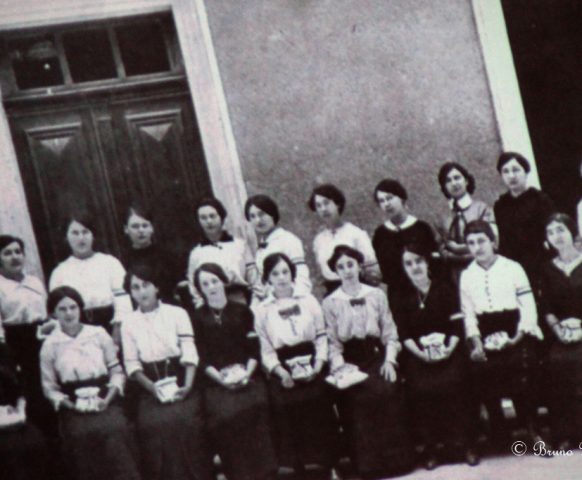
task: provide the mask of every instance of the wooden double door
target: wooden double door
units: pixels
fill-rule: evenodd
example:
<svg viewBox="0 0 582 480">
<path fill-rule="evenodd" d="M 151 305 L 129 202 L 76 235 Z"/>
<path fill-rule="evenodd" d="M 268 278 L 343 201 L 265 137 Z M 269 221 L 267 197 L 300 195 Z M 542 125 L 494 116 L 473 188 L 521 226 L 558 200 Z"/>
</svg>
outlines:
<svg viewBox="0 0 582 480">
<path fill-rule="evenodd" d="M 149 207 L 154 215 L 157 241 L 163 242 L 172 253 L 184 257 L 198 235 L 194 214 L 194 206 L 201 197 L 210 194 L 211 189 L 200 138 L 190 97 L 186 86 L 182 80 L 151 88 L 143 87 L 117 91 L 107 90 L 70 96 L 56 101 L 51 99 L 25 100 L 6 104 L 29 207 L 45 271 L 49 273 L 67 254 L 63 224 L 70 212 L 89 211 L 96 220 L 96 248 L 117 255 L 127 240 L 122 232 L 126 208 L 136 201 Z"/>
</svg>

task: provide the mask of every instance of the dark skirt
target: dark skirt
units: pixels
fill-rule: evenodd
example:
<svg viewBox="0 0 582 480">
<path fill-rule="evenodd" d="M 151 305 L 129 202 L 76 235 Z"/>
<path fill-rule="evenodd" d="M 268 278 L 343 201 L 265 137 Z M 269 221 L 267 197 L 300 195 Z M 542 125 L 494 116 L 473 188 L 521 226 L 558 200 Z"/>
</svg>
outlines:
<svg viewBox="0 0 582 480">
<path fill-rule="evenodd" d="M 295 467 L 299 465 L 316 464 L 331 469 L 337 457 L 338 433 L 339 428 L 333 409 L 333 397 L 331 389 L 324 380 L 326 374 L 322 371 L 320 375 L 309 382 L 296 381 L 294 388 L 288 389 L 283 387 L 278 377 L 272 375 L 269 380 L 269 391 L 273 413 L 274 431 L 280 465 Z M 286 347 L 279 349 L 277 353 L 282 364 L 288 359 L 298 356 L 315 353 L 312 342 L 306 342 L 292 347 Z"/>
<path fill-rule="evenodd" d="M 91 479 L 100 480 L 105 478 L 109 480 L 139 480 L 140 476 L 136 460 L 136 452 L 134 440 L 128 423 L 121 406 L 114 401 L 105 411 L 96 413 L 84 413 L 63 409 L 59 413 L 59 424 L 63 445 L 63 450 L 70 461 L 70 465 L 74 478 L 81 480 Z M 105 395 L 107 378 L 102 377 L 98 379 L 63 384 L 63 392 L 68 394 L 75 402 L 74 391 L 78 388 L 92 386 L 96 386 L 101 389 L 100 396 Z"/>
<path fill-rule="evenodd" d="M 148 480 L 213 480 L 212 461 L 208 446 L 203 413 L 201 392 L 194 387 L 185 399 L 174 403 L 163 404 L 149 392 L 141 389 L 137 396 L 136 417 L 137 437 L 141 460 L 143 479 Z M 179 385 L 183 384 L 184 370 L 176 357 L 163 362 L 143 364 L 144 374 L 154 382 L 167 376 L 177 375 Z"/>
<path fill-rule="evenodd" d="M 277 464 L 271 434 L 269 419 L 269 410 L 267 390 L 263 378 L 256 373 L 247 386 L 237 390 L 230 390 L 213 382 L 206 385 L 203 390 L 204 408 L 206 414 L 207 428 L 212 442 L 213 448 L 220 456 L 227 478 L 234 480 L 252 480 L 270 477 L 276 472 Z"/>
<path fill-rule="evenodd" d="M 364 382 L 342 391 L 338 391 L 338 405 L 342 424 L 347 437 L 351 458 L 360 475 L 370 478 L 378 478 L 408 471 L 413 467 L 413 453 L 402 389 L 399 381 L 392 383 L 383 379 L 379 372 L 384 360 L 384 347 L 377 338 L 369 337 L 363 340 L 353 339 L 344 344 L 344 358 L 347 363 L 353 363 L 370 376 Z"/>
<path fill-rule="evenodd" d="M 90 309 L 85 310 L 85 323 L 91 325 L 103 327 L 111 336 L 113 328 L 111 321 L 114 317 L 114 308 L 111 304 L 111 306 L 102 307 Z"/>
<path fill-rule="evenodd" d="M 47 480 L 50 478 L 49 465 L 49 455 L 46 442 L 39 430 L 30 424 L 27 424 L 17 429 L 10 431 L 0 431 L 0 478 L 15 480 Z"/>
</svg>

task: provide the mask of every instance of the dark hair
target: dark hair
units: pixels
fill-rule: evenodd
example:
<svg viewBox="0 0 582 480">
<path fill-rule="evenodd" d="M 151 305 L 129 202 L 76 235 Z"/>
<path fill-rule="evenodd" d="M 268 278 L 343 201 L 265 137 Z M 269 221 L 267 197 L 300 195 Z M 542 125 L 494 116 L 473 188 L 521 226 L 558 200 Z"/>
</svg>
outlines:
<svg viewBox="0 0 582 480">
<path fill-rule="evenodd" d="M 425 245 L 419 242 L 410 242 L 403 245 L 400 256 L 403 257 L 404 253 L 409 252 L 419 256 L 423 257 L 427 263 L 431 263 L 430 262 L 432 258 L 432 253 L 429 248 Z"/>
<path fill-rule="evenodd" d="M 381 192 L 392 194 L 399 197 L 405 202 L 408 198 L 407 192 L 406 190 L 399 181 L 392 179 L 387 178 L 380 181 L 376 186 L 374 190 L 374 199 L 377 204 L 378 201 L 377 196 L 378 192 L 383 191 Z"/>
<path fill-rule="evenodd" d="M 551 223 L 555 222 L 563 224 L 570 232 L 572 236 L 573 240 L 575 240 L 578 234 L 578 229 L 576 223 L 572 217 L 564 213 L 557 212 L 549 216 L 545 223 L 544 228 L 547 228 Z"/>
<path fill-rule="evenodd" d="M 516 160 L 520 166 L 524 169 L 527 174 L 531 171 L 531 167 L 529 162 L 524 156 L 518 153 L 514 152 L 504 152 L 499 156 L 497 164 L 497 170 L 500 174 L 504 165 L 508 163 L 512 160 Z"/>
<path fill-rule="evenodd" d="M 136 215 L 145 219 L 151 223 L 153 223 L 153 213 L 149 208 L 142 204 L 136 203 L 132 203 L 127 209 L 125 213 L 124 220 L 126 225 L 128 223 L 129 219 L 132 215 Z"/>
<path fill-rule="evenodd" d="M 463 166 L 455 162 L 446 162 L 440 169 L 438 175 L 438 179 L 440 186 L 442 192 L 446 198 L 452 198 L 448 191 L 446 187 L 446 183 L 447 177 L 452 170 L 458 170 L 462 174 L 465 179 L 467 183 L 467 191 L 469 194 L 473 194 L 476 186 L 474 176 L 470 174 L 468 170 Z"/>
<path fill-rule="evenodd" d="M 344 210 L 346 202 L 345 196 L 341 190 L 332 184 L 324 184 L 314 188 L 310 197 L 307 204 L 310 209 L 315 212 L 316 210 L 315 201 L 315 197 L 318 195 L 326 198 L 330 200 L 337 205 L 340 214 L 342 214 Z"/>
<path fill-rule="evenodd" d="M 464 232 L 464 236 L 465 242 L 470 234 L 474 234 L 483 233 L 493 242 L 497 239 L 490 223 L 484 220 L 474 220 L 467 224 Z"/>
<path fill-rule="evenodd" d="M 330 269 L 334 272 L 336 272 L 336 264 L 339 259 L 344 255 L 354 259 L 361 265 L 364 263 L 364 258 L 363 254 L 359 251 L 347 245 L 339 245 L 335 247 L 332 255 L 327 263 Z"/>
<path fill-rule="evenodd" d="M 23 240 L 21 238 L 10 235 L 0 235 L 0 252 L 9 245 L 15 242 L 19 245 L 23 253 L 25 252 L 25 248 Z"/>
<path fill-rule="evenodd" d="M 263 270 L 262 279 L 263 283 L 267 283 L 270 275 L 273 269 L 282 261 L 286 263 L 290 269 L 292 282 L 296 277 L 296 267 L 293 263 L 288 256 L 283 253 L 274 253 L 269 255 L 264 259 L 263 264 Z"/>
<path fill-rule="evenodd" d="M 267 214 L 272 217 L 275 224 L 279 223 L 279 212 L 278 207 L 275 201 L 271 197 L 261 194 L 260 194 L 249 197 L 245 204 L 244 210 L 246 219 L 250 221 L 250 214 L 249 212 L 251 207 L 254 206 Z"/>
<path fill-rule="evenodd" d="M 58 305 L 63 299 L 67 298 L 71 298 L 78 305 L 81 312 L 81 320 L 85 319 L 84 318 L 84 313 L 85 304 L 83 299 L 80 293 L 75 289 L 69 286 L 61 286 L 51 291 L 48 295 L 46 304 L 48 313 L 54 315 L 56 309 Z"/>
<path fill-rule="evenodd" d="M 123 286 L 124 290 L 129 294 L 131 294 L 131 281 L 132 277 L 135 277 L 153 284 L 156 288 L 160 289 L 161 277 L 159 269 L 148 263 L 142 262 L 138 262 L 129 268 L 125 276 Z"/>
<path fill-rule="evenodd" d="M 67 217 L 63 226 L 64 235 L 66 235 L 70 226 L 74 221 L 82 225 L 89 230 L 94 236 L 96 232 L 96 224 L 95 219 L 89 212 L 85 211 L 80 212 L 75 212 L 71 214 Z"/>
<path fill-rule="evenodd" d="M 227 276 L 222 267 L 215 263 L 204 263 L 197 268 L 193 276 L 193 282 L 196 289 L 206 301 L 206 297 L 201 288 L 200 281 L 200 276 L 202 272 L 210 273 L 218 277 L 225 286 L 228 285 L 229 281 Z"/>
<path fill-rule="evenodd" d="M 223 223 L 227 216 L 227 212 L 223 204 L 217 199 L 213 197 L 205 197 L 198 203 L 195 209 L 196 219 L 198 222 L 198 212 L 201 207 L 209 206 L 215 209 L 217 213 L 220 217 Z"/>
</svg>

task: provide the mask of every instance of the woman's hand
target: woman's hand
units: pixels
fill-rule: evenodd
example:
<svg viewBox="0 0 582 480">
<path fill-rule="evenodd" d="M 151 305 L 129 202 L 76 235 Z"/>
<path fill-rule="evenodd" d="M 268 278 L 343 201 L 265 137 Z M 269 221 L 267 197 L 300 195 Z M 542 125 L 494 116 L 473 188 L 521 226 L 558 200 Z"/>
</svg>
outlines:
<svg viewBox="0 0 582 480">
<path fill-rule="evenodd" d="M 308 376 L 301 379 L 300 381 L 307 383 L 313 381 L 321 372 L 323 368 L 324 363 L 320 360 L 316 360 L 315 364 L 314 364 L 312 373 Z"/>
<path fill-rule="evenodd" d="M 267 297 L 268 291 L 267 287 L 259 283 L 256 283 L 256 284 L 252 286 L 252 292 L 254 296 L 255 296 L 260 300 L 262 300 Z"/>
<path fill-rule="evenodd" d="M 523 338 L 525 334 L 524 333 L 523 331 L 518 331 L 514 337 L 509 338 L 507 342 L 502 348 L 503 349 L 507 348 L 508 347 L 517 345 Z"/>
<path fill-rule="evenodd" d="M 181 401 L 185 399 L 187 397 L 191 390 L 191 388 L 184 386 L 185 387 L 181 387 L 175 392 L 174 397 L 172 401 Z"/>
<path fill-rule="evenodd" d="M 472 345 L 470 353 L 470 357 L 472 361 L 483 362 L 487 361 L 487 357 L 484 349 L 482 341 L 480 337 L 475 336 L 470 339 Z"/>
<path fill-rule="evenodd" d="M 397 379 L 397 373 L 394 364 L 388 361 L 385 361 L 382 366 L 380 370 L 380 375 L 386 380 L 392 383 L 396 381 Z"/>
<path fill-rule="evenodd" d="M 110 403 L 107 399 L 104 399 L 100 397 L 98 397 L 96 401 L 96 410 L 97 412 L 101 412 L 105 411 L 108 407 Z"/>
</svg>

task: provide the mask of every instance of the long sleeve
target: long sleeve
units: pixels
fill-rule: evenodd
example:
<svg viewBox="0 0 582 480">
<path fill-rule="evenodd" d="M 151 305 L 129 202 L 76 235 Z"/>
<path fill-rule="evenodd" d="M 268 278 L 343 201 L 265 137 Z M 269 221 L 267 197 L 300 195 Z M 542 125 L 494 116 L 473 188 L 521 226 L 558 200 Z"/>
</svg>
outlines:
<svg viewBox="0 0 582 480">
<path fill-rule="evenodd" d="M 55 367 L 55 352 L 51 345 L 47 343 L 45 343 L 42 348 L 40 354 L 41 380 L 43 392 L 46 398 L 53 403 L 55 410 L 58 410 L 60 405 L 63 400 L 68 398 L 68 396 L 62 392 Z"/>
<path fill-rule="evenodd" d="M 475 307 L 470 294 L 470 288 L 467 277 L 464 271 L 461 275 L 460 284 L 461 309 L 464 316 L 465 332 L 467 338 L 475 336 L 480 336 L 480 332 Z"/>
<path fill-rule="evenodd" d="M 287 248 L 287 254 L 296 267 L 295 293 L 303 295 L 311 293 L 312 289 L 312 282 L 311 282 L 309 269 L 305 261 L 305 255 L 303 246 L 299 238 L 294 237 L 293 239 L 289 241 Z"/>
<path fill-rule="evenodd" d="M 315 356 L 316 360 L 320 360 L 325 363 L 328 359 L 328 341 L 326 333 L 325 322 L 322 308 L 314 296 L 310 296 L 307 301 L 309 309 L 312 315 L 315 328 L 316 337 L 314 341 L 315 349 Z"/>
<path fill-rule="evenodd" d="M 271 342 L 266 328 L 267 312 L 265 308 L 259 306 L 255 313 L 255 329 L 259 338 L 260 343 L 261 359 L 264 366 L 268 372 L 272 372 L 275 367 L 280 364 L 276 350 Z"/>
<path fill-rule="evenodd" d="M 99 334 L 100 343 L 104 353 L 104 358 L 109 374 L 109 387 L 116 387 L 119 392 L 123 395 L 125 383 L 125 376 L 117 355 L 117 349 L 112 339 L 103 328 Z"/>
<path fill-rule="evenodd" d="M 198 353 L 195 346 L 194 339 L 194 334 L 191 323 L 187 314 L 182 308 L 176 308 L 176 324 L 178 337 L 181 353 L 180 363 L 183 365 L 198 365 L 199 361 Z"/>
<path fill-rule="evenodd" d="M 196 301 L 201 298 L 201 297 L 194 285 L 193 278 L 198 264 L 196 252 L 196 247 L 190 252 L 187 270 L 187 280 L 190 292 Z"/>
<path fill-rule="evenodd" d="M 136 340 L 131 331 L 127 322 L 123 322 L 121 328 L 123 358 L 126 372 L 129 378 L 137 371 L 142 371 L 143 369 L 140 359 Z"/>
<path fill-rule="evenodd" d="M 111 323 L 118 323 L 122 321 L 125 316 L 132 312 L 132 304 L 129 294 L 124 289 L 124 283 L 126 272 L 120 261 L 117 258 L 110 256 L 110 274 L 111 288 L 114 298 L 113 302 L 114 310 L 114 317 Z"/>
<path fill-rule="evenodd" d="M 401 347 L 398 337 L 398 331 L 388 304 L 387 296 L 381 291 L 379 305 L 381 340 L 386 347 L 386 360 L 395 363 Z"/>
<path fill-rule="evenodd" d="M 530 335 L 534 336 L 543 341 L 543 335 L 538 324 L 538 318 L 536 305 L 533 293 L 527 276 L 523 268 L 519 264 L 515 264 L 515 290 L 517 297 L 518 308 L 520 313 L 520 318 L 518 326 L 518 330 Z"/>
<path fill-rule="evenodd" d="M 339 337 L 337 329 L 337 319 L 331 302 L 324 301 L 323 310 L 326 327 L 328 342 L 328 354 L 330 365 L 332 371 L 339 367 L 345 363 L 343 356 L 343 344 Z"/>
</svg>

